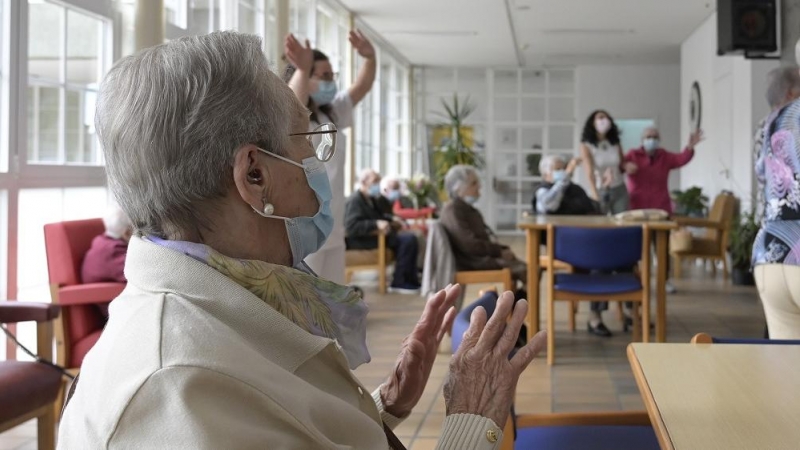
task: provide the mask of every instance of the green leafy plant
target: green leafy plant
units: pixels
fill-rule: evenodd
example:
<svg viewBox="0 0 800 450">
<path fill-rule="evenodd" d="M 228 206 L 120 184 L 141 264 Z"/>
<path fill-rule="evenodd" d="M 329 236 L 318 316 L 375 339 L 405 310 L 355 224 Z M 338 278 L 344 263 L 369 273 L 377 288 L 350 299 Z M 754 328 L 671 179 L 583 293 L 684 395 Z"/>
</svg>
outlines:
<svg viewBox="0 0 800 450">
<path fill-rule="evenodd" d="M 406 189 L 413 198 L 416 209 L 427 206 L 428 205 L 428 201 L 435 192 L 435 188 L 427 175 L 418 173 L 406 181 Z"/>
<path fill-rule="evenodd" d="M 450 136 L 442 140 L 435 149 L 432 156 L 433 160 L 434 175 L 440 190 L 442 190 L 444 177 L 449 169 L 455 165 L 461 164 L 474 166 L 479 169 L 484 167 L 484 160 L 473 148 L 472 128 L 463 126 L 465 119 L 475 110 L 475 106 L 470 101 L 469 96 L 460 101 L 457 94 L 453 94 L 452 104 L 443 99 L 441 101 L 444 112 L 434 113 L 446 120 L 440 126 L 449 128 Z"/>
<path fill-rule="evenodd" d="M 675 215 L 704 217 L 707 213 L 709 198 L 702 193 L 702 188 L 694 186 L 685 191 L 675 190 L 671 192 L 671 196 L 675 204 Z"/>
<path fill-rule="evenodd" d="M 729 239 L 729 250 L 731 257 L 732 266 L 735 268 L 748 269 L 751 263 L 752 250 L 756 236 L 759 230 L 759 226 L 756 221 L 754 211 L 750 211 L 742 214 L 736 218 L 732 223 Z"/>
</svg>

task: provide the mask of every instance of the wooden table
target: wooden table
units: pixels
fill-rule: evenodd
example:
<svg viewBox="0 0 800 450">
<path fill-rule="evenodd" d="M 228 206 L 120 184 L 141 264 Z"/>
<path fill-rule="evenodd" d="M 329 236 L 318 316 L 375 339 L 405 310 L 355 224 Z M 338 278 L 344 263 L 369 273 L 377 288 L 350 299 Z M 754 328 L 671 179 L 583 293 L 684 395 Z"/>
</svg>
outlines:
<svg viewBox="0 0 800 450">
<path fill-rule="evenodd" d="M 796 380 L 800 371 L 800 346 L 776 345 L 694 344 L 651 344 L 633 343 L 628 346 L 628 357 L 662 450 L 704 449 L 711 450 L 800 449 L 800 386 Z"/>
<path fill-rule="evenodd" d="M 528 300 L 530 304 L 528 335 L 529 340 L 539 331 L 540 319 L 540 294 L 539 261 L 541 240 L 539 235 L 550 226 L 565 226 L 605 228 L 619 227 L 642 226 L 646 232 L 653 232 L 656 236 L 657 273 L 656 296 L 656 342 L 666 342 L 666 295 L 667 261 L 668 256 L 667 247 L 670 230 L 677 228 L 677 223 L 669 221 L 626 222 L 615 221 L 612 217 L 601 216 L 531 215 L 521 217 L 518 227 L 524 230 L 526 235 L 526 255 L 528 267 Z"/>
</svg>

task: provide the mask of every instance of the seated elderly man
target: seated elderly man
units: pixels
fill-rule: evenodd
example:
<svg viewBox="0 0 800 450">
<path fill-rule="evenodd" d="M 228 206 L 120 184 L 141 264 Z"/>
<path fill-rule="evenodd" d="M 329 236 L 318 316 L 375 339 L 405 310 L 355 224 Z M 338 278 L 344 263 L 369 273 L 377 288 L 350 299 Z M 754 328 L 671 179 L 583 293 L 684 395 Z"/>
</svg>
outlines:
<svg viewBox="0 0 800 450">
<path fill-rule="evenodd" d="M 466 165 L 457 165 L 450 168 L 445 177 L 444 186 L 451 200 L 443 206 L 440 216 L 440 222 L 447 231 L 455 256 L 457 270 L 495 270 L 503 268 L 510 268 L 515 279 L 525 284 L 527 280 L 527 265 L 522 261 L 518 260 L 509 247 L 498 243 L 495 236 L 484 221 L 481 212 L 474 207 L 480 196 L 480 180 L 474 167 Z"/>
<path fill-rule="evenodd" d="M 92 241 L 90 248 L 85 255 L 82 263 L 81 280 L 85 283 L 108 282 L 126 282 L 124 271 L 125 262 L 128 245 L 133 229 L 129 219 L 121 209 L 115 206 L 111 208 L 103 219 L 105 230 L 104 234 L 96 236 Z"/>
<path fill-rule="evenodd" d="M 573 158 L 567 163 L 561 155 L 545 155 L 540 162 L 539 167 L 543 181 L 537 188 L 532 202 L 533 210 L 539 214 L 584 215 L 600 213 L 600 205 L 589 197 L 581 187 L 571 181 L 575 170 L 581 163 L 581 158 Z M 590 308 L 590 318 L 586 328 L 592 334 L 603 337 L 611 337 L 612 334 L 602 321 L 602 312 L 608 309 L 608 302 L 598 302 L 592 301 Z"/>
<path fill-rule="evenodd" d="M 418 238 L 412 233 L 401 231 L 404 225 L 401 220 L 393 215 L 391 203 L 381 193 L 380 185 L 381 175 L 371 169 L 364 169 L 359 176 L 358 189 L 347 200 L 345 210 L 346 248 L 361 250 L 378 248 L 377 232 L 386 235 L 386 245 L 394 251 L 396 256 L 393 279 L 390 289 L 391 293 L 418 294 L 420 286 L 417 269 L 418 249 Z"/>
<path fill-rule="evenodd" d="M 540 161 L 539 168 L 543 181 L 537 188 L 532 201 L 533 211 L 540 214 L 582 215 L 599 213 L 600 207 L 598 203 L 590 198 L 580 186 L 572 182 L 572 176 L 575 170 L 581 163 L 581 159 L 576 157 L 571 159 L 568 164 L 561 155 L 546 155 Z"/>
<path fill-rule="evenodd" d="M 58 446 L 67 449 L 145 448 L 238 449 L 260 448 L 372 450 L 403 447 L 391 429 L 410 414 L 424 392 L 440 342 L 451 326 L 460 289 L 454 285 L 428 298 L 420 321 L 405 340 L 395 366 L 372 396 L 350 370 L 370 361 L 365 339 L 367 307 L 354 289 L 314 276 L 302 261 L 322 246 L 332 230 L 331 189 L 324 165 L 336 152 L 333 126 L 308 138 L 309 114 L 286 84 L 272 73 L 257 36 L 220 31 L 207 35 L 176 39 L 119 60 L 103 79 L 97 98 L 96 127 L 106 162 L 109 186 L 136 229 L 130 241 L 126 263 L 127 287 L 111 305 L 111 317 L 99 340 L 88 353 L 68 399 L 59 428 Z M 438 449 L 498 449 L 520 374 L 544 345 L 542 333 L 508 359 L 528 308 L 525 302 L 514 303 L 511 293 L 503 293 L 491 318 L 478 307 L 458 351 L 452 358 L 444 392 L 446 409 Z"/>
</svg>

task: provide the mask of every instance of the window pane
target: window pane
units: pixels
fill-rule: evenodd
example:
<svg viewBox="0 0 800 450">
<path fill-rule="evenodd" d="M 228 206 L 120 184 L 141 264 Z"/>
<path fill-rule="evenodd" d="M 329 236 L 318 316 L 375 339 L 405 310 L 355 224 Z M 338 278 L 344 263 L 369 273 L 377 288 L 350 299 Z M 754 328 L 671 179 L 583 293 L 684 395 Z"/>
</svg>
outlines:
<svg viewBox="0 0 800 450">
<path fill-rule="evenodd" d="M 85 85 L 95 85 L 99 82 L 100 76 L 101 44 L 103 22 L 99 20 L 70 10 L 67 14 L 67 60 L 66 64 L 67 76 L 67 82 Z"/>
<path fill-rule="evenodd" d="M 186 28 L 186 8 L 187 0 L 164 0 L 164 4 L 166 19 L 167 22 L 181 28 Z"/>
<path fill-rule="evenodd" d="M 58 125 L 59 119 L 60 97 L 58 88 L 33 86 L 28 88 L 28 160 L 32 162 L 44 163 L 58 161 L 59 136 L 59 129 Z"/>
<path fill-rule="evenodd" d="M 57 81 L 61 80 L 60 70 L 61 66 L 62 34 L 62 16 L 64 9 L 53 4 L 47 3 L 29 3 L 29 33 L 28 52 L 29 56 L 28 71 L 30 77 Z"/>
<path fill-rule="evenodd" d="M 312 40 L 316 37 L 312 35 L 314 31 L 309 28 L 310 8 L 308 0 L 291 0 L 289 13 L 290 19 L 290 32 L 294 33 L 301 42 L 306 39 Z"/>
<path fill-rule="evenodd" d="M 92 91 L 68 91 L 66 93 L 66 112 L 65 117 L 66 121 L 65 134 L 66 156 L 68 163 L 97 163 L 97 143 L 94 132 L 94 114 L 96 93 Z"/>
</svg>

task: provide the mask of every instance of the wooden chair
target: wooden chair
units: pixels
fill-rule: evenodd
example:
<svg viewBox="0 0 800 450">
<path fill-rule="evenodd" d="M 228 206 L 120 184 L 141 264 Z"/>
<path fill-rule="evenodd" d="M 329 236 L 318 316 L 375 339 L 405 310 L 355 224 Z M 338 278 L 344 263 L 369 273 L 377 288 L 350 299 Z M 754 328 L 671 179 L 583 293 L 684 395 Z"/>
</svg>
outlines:
<svg viewBox="0 0 800 450">
<path fill-rule="evenodd" d="M 387 249 L 386 244 L 386 235 L 377 232 L 378 240 L 378 248 L 367 250 L 347 250 L 345 254 L 346 258 L 345 265 L 345 275 L 346 283 L 350 283 L 353 273 L 357 271 L 363 271 L 368 270 L 372 271 L 377 270 L 379 277 L 379 283 L 378 290 L 381 295 L 387 293 L 387 280 L 386 269 L 394 260 L 394 255 L 391 249 Z"/>
<path fill-rule="evenodd" d="M 17 361 L 0 361 L 0 433 L 33 419 L 37 419 L 38 446 L 39 450 L 48 450 L 55 449 L 55 436 L 57 411 L 60 406 L 58 399 L 62 375 L 55 369 L 39 362 Z M 43 360 L 52 361 L 53 332 L 53 322 L 59 314 L 60 306 L 46 303 L 12 302 L 0 302 L 0 323 L 13 323 L 31 321 L 37 322 L 37 353 Z"/>
<path fill-rule="evenodd" d="M 547 286 L 547 299 L 548 365 L 554 364 L 555 338 L 555 302 L 560 300 L 573 302 L 590 300 L 599 301 L 629 301 L 642 306 L 644 322 L 642 336 L 645 343 L 649 340 L 649 309 L 650 283 L 641 280 L 649 280 L 650 249 L 649 232 L 641 226 L 618 228 L 598 228 L 556 227 L 549 225 L 547 231 L 548 245 Z M 556 259 L 585 270 L 608 271 L 631 267 L 639 263 L 641 268 L 638 274 L 625 273 L 615 274 L 556 274 L 555 265 Z M 634 336 L 639 335 L 642 324 L 636 307 L 633 312 L 634 322 Z"/>
<path fill-rule="evenodd" d="M 692 238 L 691 249 L 684 251 L 672 252 L 674 262 L 673 267 L 674 278 L 681 278 L 681 264 L 684 259 L 695 259 L 712 260 L 712 272 L 716 274 L 716 261 L 722 261 L 723 267 L 723 275 L 727 279 L 729 272 L 727 258 L 727 248 L 729 240 L 729 233 L 736 206 L 736 199 L 732 194 L 724 193 L 716 196 L 708 218 L 677 217 L 673 219 L 679 226 L 704 228 L 705 232 L 703 236 Z"/>
</svg>

